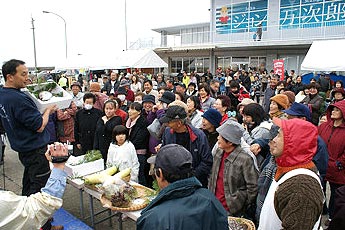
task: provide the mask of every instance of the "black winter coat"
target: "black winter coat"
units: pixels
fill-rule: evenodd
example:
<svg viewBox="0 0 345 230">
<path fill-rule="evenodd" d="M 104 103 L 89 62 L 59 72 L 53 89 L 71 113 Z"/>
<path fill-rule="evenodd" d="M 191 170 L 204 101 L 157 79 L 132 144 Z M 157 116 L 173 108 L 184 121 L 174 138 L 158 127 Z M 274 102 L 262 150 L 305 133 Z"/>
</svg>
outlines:
<svg viewBox="0 0 345 230">
<path fill-rule="evenodd" d="M 136 150 L 143 149 L 148 149 L 149 137 L 150 136 L 148 131 L 147 129 L 148 123 L 144 116 L 140 115 L 140 116 L 136 122 L 136 123 L 130 130 L 129 139 L 133 144 Z"/>
<path fill-rule="evenodd" d="M 112 140 L 112 132 L 115 126 L 120 125 L 122 125 L 122 121 L 121 117 L 117 116 L 115 116 L 108 120 L 105 124 L 104 122 L 101 116 L 101 119 L 100 117 L 96 125 L 95 137 L 94 138 L 93 148 L 101 151 L 102 156 L 104 160 L 104 162 L 107 162 L 107 157 L 108 149 Z"/>
<path fill-rule="evenodd" d="M 75 128 L 75 133 L 74 131 L 75 139 L 75 143 L 77 144 L 81 144 L 82 146 L 82 153 L 85 154 L 88 150 L 92 150 L 93 149 L 94 139 L 96 129 L 96 125 L 99 118 L 102 117 L 103 112 L 97 109 L 93 108 L 90 110 L 86 110 L 84 109 L 80 110 L 76 113 Z"/>
</svg>

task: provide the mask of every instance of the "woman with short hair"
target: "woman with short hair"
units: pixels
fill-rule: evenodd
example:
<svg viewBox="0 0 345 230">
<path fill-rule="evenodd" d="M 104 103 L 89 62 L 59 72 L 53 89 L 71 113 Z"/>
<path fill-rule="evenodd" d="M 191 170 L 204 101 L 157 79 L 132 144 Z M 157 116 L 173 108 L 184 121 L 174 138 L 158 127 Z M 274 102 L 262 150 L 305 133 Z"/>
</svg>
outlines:
<svg viewBox="0 0 345 230">
<path fill-rule="evenodd" d="M 202 110 L 204 112 L 205 112 L 210 108 L 211 108 L 215 101 L 215 99 L 210 96 L 210 92 L 211 92 L 210 86 L 206 83 L 201 83 L 198 88 L 198 91 L 201 104 Z"/>
<path fill-rule="evenodd" d="M 202 118 L 203 112 L 199 111 L 201 110 L 201 106 L 199 97 L 195 96 L 190 96 L 187 100 L 188 113 L 187 114 L 191 122 L 192 126 L 193 126 L 196 128 L 201 128 L 202 126 Z"/>
</svg>

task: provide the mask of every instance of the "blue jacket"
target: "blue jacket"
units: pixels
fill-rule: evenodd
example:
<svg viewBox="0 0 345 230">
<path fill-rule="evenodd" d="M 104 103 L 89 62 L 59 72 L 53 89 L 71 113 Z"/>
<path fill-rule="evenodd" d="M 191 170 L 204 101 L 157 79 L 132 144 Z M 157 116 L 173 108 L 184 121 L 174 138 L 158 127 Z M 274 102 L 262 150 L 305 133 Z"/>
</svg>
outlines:
<svg viewBox="0 0 345 230">
<path fill-rule="evenodd" d="M 319 136 L 318 135 L 317 144 L 317 151 L 314 157 L 313 156 L 313 161 L 315 164 L 319 172 L 322 179 L 324 179 L 325 178 L 328 165 L 328 160 L 329 156 L 328 155 L 328 151 L 327 146 L 323 139 Z"/>
<path fill-rule="evenodd" d="M 183 229 L 190 230 L 194 229 L 203 230 L 228 230 L 227 216 L 226 212 L 222 205 L 208 189 L 202 188 L 200 182 L 194 177 L 185 179 L 179 180 L 170 184 L 165 188 L 159 192 L 158 196 L 141 212 L 141 215 L 137 221 L 137 229 L 140 230 L 163 229 Z"/>
<path fill-rule="evenodd" d="M 197 129 L 190 125 L 186 125 L 189 133 L 190 141 L 189 148 L 186 149 L 191 152 L 193 159 L 193 163 L 192 165 L 195 170 L 195 175 L 200 182 L 201 182 L 204 187 L 207 187 L 208 183 L 208 178 L 210 174 L 212 166 L 213 158 L 209 146 L 207 138 L 201 130 Z M 176 144 L 176 134 L 173 130 L 168 127 L 163 134 L 162 139 L 162 146 L 169 144 Z"/>
<path fill-rule="evenodd" d="M 0 119 L 7 134 L 9 141 L 11 145 L 12 149 L 18 152 L 29 152 L 47 145 L 49 141 L 50 136 L 46 128 L 41 133 L 36 131 L 41 127 L 43 120 L 42 116 L 33 100 L 25 93 L 18 89 L 10 88 L 4 88 L 0 90 Z"/>
</svg>

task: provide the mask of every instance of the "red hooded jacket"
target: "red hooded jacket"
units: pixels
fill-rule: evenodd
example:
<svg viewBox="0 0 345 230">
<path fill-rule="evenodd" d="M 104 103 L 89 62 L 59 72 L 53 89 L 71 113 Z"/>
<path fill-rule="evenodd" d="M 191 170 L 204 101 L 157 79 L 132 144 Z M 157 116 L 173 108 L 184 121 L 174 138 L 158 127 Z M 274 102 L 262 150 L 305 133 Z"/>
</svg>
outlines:
<svg viewBox="0 0 345 230">
<path fill-rule="evenodd" d="M 340 184 L 345 184 L 345 100 L 344 100 L 331 105 L 327 108 L 327 121 L 319 126 L 318 130 L 321 137 L 325 142 L 327 146 L 329 155 L 328 167 L 326 175 L 326 180 L 333 183 Z M 344 121 L 340 126 L 336 127 L 333 126 L 334 120 L 331 119 L 331 113 L 334 107 L 339 108 L 342 112 L 343 117 Z M 338 162 L 342 165 L 343 169 L 339 169 L 336 162 Z"/>
<path fill-rule="evenodd" d="M 278 167 L 292 167 L 300 165 L 305 165 L 311 162 L 317 150 L 317 135 L 318 137 L 317 129 L 312 123 L 299 119 L 295 118 L 290 120 L 280 120 L 281 124 L 276 124 L 283 130 L 284 138 L 284 143 L 283 154 L 275 159 Z"/>
</svg>

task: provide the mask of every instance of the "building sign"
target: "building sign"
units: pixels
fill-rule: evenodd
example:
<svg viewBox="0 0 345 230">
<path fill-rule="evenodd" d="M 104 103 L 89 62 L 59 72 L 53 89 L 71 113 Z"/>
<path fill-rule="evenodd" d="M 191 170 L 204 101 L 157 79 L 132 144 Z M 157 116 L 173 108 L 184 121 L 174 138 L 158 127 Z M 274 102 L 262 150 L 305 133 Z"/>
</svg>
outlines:
<svg viewBox="0 0 345 230">
<path fill-rule="evenodd" d="M 280 80 L 284 80 L 284 60 L 280 59 L 278 60 L 274 60 L 273 62 L 273 66 L 274 74 L 278 74 L 280 76 Z"/>
<path fill-rule="evenodd" d="M 282 29 L 309 28 L 313 28 L 325 26 L 334 26 L 345 25 L 345 0 L 280 0 L 280 15 L 279 28 Z"/>
<path fill-rule="evenodd" d="M 237 33 L 250 32 L 256 32 L 258 27 L 261 22 L 262 26 L 262 30 L 266 32 L 267 20 L 267 14 L 268 0 L 259 0 L 254 1 L 247 1 L 243 3 L 238 3 L 229 5 L 225 5 L 218 8 L 216 8 L 216 13 L 215 17 L 216 25 L 216 32 L 219 34 Z"/>
</svg>

